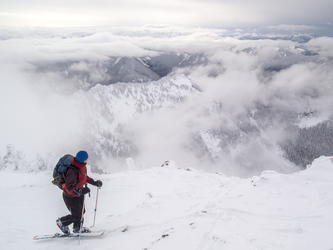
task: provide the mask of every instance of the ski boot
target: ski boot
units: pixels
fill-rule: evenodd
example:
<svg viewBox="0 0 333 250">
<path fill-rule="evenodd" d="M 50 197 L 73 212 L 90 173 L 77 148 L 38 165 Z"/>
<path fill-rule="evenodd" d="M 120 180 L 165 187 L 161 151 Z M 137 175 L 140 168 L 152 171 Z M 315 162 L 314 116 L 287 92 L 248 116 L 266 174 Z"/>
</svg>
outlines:
<svg viewBox="0 0 333 250">
<path fill-rule="evenodd" d="M 64 226 L 62 223 L 60 218 L 59 217 L 56 221 L 57 225 L 61 231 L 65 234 L 70 234 L 70 232 L 68 226 Z"/>
</svg>

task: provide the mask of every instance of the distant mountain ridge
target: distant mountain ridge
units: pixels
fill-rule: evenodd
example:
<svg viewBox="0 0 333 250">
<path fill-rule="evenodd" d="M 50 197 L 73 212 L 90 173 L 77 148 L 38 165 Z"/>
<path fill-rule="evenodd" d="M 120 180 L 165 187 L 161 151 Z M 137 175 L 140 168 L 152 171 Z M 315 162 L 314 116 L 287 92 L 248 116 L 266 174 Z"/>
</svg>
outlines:
<svg viewBox="0 0 333 250">
<path fill-rule="evenodd" d="M 299 167 L 304 167 L 322 154 L 333 155 L 332 135 L 333 133 L 332 118 L 319 117 L 318 113 L 314 111 L 300 114 L 262 105 L 258 105 L 242 115 L 235 117 L 230 117 L 225 113 L 222 103 L 217 101 L 208 103 L 203 100 L 201 92 L 190 79 L 183 75 L 165 76 L 159 80 L 145 83 L 120 83 L 108 85 L 97 85 L 86 91 L 81 90 L 71 95 L 72 104 L 80 110 L 81 127 L 78 126 L 76 135 L 89 153 L 90 163 L 94 172 L 109 171 L 110 164 L 113 168 L 118 160 L 122 166 L 127 159 L 139 157 L 146 148 L 142 146 L 142 142 L 148 144 L 148 152 L 140 158 L 142 163 L 149 162 L 154 155 L 154 151 L 149 151 L 149 147 L 164 149 L 167 156 L 172 156 L 175 152 L 183 157 L 181 164 L 192 166 L 198 166 L 202 164 L 214 171 L 220 171 L 227 174 L 245 177 L 256 175 L 267 169 L 285 173 L 290 173 L 299 170 Z M 7 152 L 0 161 L 0 169 L 26 169 L 30 171 L 52 169 L 55 154 L 44 157 L 37 154 L 36 161 L 32 163 L 24 161 L 24 152 L 16 152 L 13 147 L 7 146 Z M 268 132 L 277 121 L 288 131 L 288 138 L 279 142 L 270 137 Z M 76 146 L 64 144 L 63 152 L 75 152 Z M 160 164 L 169 158 L 158 158 Z M 180 159 L 170 159 L 176 161 Z"/>
<path fill-rule="evenodd" d="M 201 101 L 201 92 L 195 86 L 193 82 L 184 75 L 174 75 L 165 77 L 157 81 L 145 83 L 118 83 L 107 86 L 97 85 L 88 91 L 79 91 L 72 96 L 85 112 L 81 115 L 85 125 L 84 131 L 87 148 L 90 153 L 92 162 L 97 162 L 104 157 L 111 159 L 124 159 L 139 156 L 143 150 L 136 139 L 137 134 L 150 137 L 150 132 L 139 126 L 135 125 L 137 117 L 146 117 L 148 125 L 150 121 L 156 123 L 155 115 L 162 114 L 158 111 L 167 109 L 176 114 L 184 111 L 176 111 L 185 103 L 188 98 L 197 98 L 197 103 Z M 233 174 L 237 172 L 246 177 L 249 173 L 259 173 L 269 165 L 273 169 L 286 173 L 296 171 L 296 167 L 285 155 L 282 148 L 265 135 L 265 128 L 260 120 L 268 117 L 262 117 L 259 112 L 256 116 L 245 116 L 234 122 L 224 113 L 222 103 L 203 103 L 195 107 L 195 111 L 187 111 L 199 115 L 181 123 L 181 127 L 175 127 L 174 136 L 178 134 L 177 130 L 184 131 L 177 142 L 184 155 L 188 155 L 194 161 L 210 163 L 205 165 L 215 166 L 220 164 L 224 166 L 233 166 L 232 169 L 224 169 L 225 173 Z M 167 112 L 164 116 L 170 123 L 174 123 L 174 116 L 168 117 Z M 168 140 L 173 138 L 165 138 L 165 141 L 149 142 L 159 144 L 168 144 Z M 134 132 L 128 128 L 135 126 Z M 149 116 L 150 112 L 155 116 Z M 163 133 L 159 137 L 164 138 Z M 166 131 L 162 128 L 161 133 Z"/>
<path fill-rule="evenodd" d="M 231 118 L 224 112 L 223 105 L 218 102 L 208 103 L 202 102 L 200 90 L 196 88 L 194 83 L 184 75 L 174 75 L 162 78 L 157 81 L 142 83 L 120 83 L 107 86 L 98 85 L 86 92 L 80 91 L 73 95 L 80 105 L 84 106 L 85 113 L 83 117 L 88 135 L 86 139 L 93 160 L 97 160 L 105 156 L 112 158 L 125 158 L 138 156 L 142 150 L 136 143 L 131 130 L 128 130 L 128 125 L 136 122 L 137 117 L 151 113 L 159 115 L 159 110 L 168 109 L 175 113 L 190 98 L 196 98 L 195 103 L 199 103 L 193 112 L 194 117 L 181 125 L 178 130 L 184 130 L 184 134 L 177 143 L 183 148 L 184 153 L 199 161 L 211 163 L 205 165 L 215 165 L 233 166 L 232 169 L 224 169 L 224 172 L 230 174 L 237 173 L 245 176 L 259 173 L 268 167 L 281 172 L 288 173 L 295 171 L 298 167 L 304 167 L 322 154 L 333 154 L 333 148 L 331 141 L 332 123 L 327 117 L 308 127 L 302 127 L 300 124 L 316 117 L 316 113 L 312 112 L 308 115 L 295 112 L 286 111 L 272 107 L 266 107 L 259 104 L 241 116 Z M 277 142 L 267 134 L 277 121 L 288 130 L 288 139 Z M 133 133 L 150 133 L 140 131 L 140 127 Z M 192 112 L 189 108 L 178 112 L 188 112 Z M 153 122 L 159 118 L 151 118 Z M 89 119 L 90 115 L 95 119 Z M 169 119 L 172 124 L 174 121 Z"/>
<path fill-rule="evenodd" d="M 175 75 L 162 78 L 160 80 L 146 83 L 119 83 L 106 86 L 104 85 L 97 85 L 86 92 L 82 91 L 75 93 L 72 97 L 79 106 L 85 111 L 82 115 L 82 120 L 85 121 L 86 141 L 87 148 L 91 153 L 91 159 L 94 160 L 100 159 L 103 155 L 110 157 L 117 158 L 130 157 L 136 154 L 140 150 L 135 144 L 133 139 L 123 131 L 126 127 L 127 123 L 135 123 L 135 118 L 139 115 L 151 112 L 155 112 L 161 109 L 173 109 L 186 100 L 186 98 L 192 95 L 199 95 L 200 91 L 196 88 L 191 80 L 182 75 Z"/>
<path fill-rule="evenodd" d="M 111 57 L 107 60 L 98 62 L 85 60 L 79 61 L 48 62 L 38 63 L 34 63 L 36 73 L 46 73 L 51 72 L 60 76 L 67 80 L 66 84 L 72 85 L 74 90 L 81 89 L 88 90 L 97 84 L 108 85 L 120 82 L 131 83 L 139 83 L 155 81 L 169 74 L 175 69 L 203 65 L 207 64 L 208 60 L 204 54 L 174 53 L 161 53 L 160 55 L 153 57 Z"/>
<path fill-rule="evenodd" d="M 43 74 L 55 74 L 64 79 L 63 86 L 57 86 L 57 88 L 66 88 L 71 87 L 72 93 L 79 89 L 87 90 L 98 84 L 104 85 L 108 85 L 120 82 L 129 83 L 138 83 L 155 81 L 163 77 L 181 70 L 185 74 L 187 67 L 191 69 L 200 66 L 213 65 L 217 63 L 220 69 L 224 67 L 218 62 L 210 61 L 209 56 L 204 53 L 186 53 L 164 52 L 160 51 L 158 55 L 154 56 L 132 57 L 110 57 L 106 60 L 100 61 L 91 61 L 87 60 L 75 61 L 41 62 L 37 63 L 33 63 L 35 72 Z M 275 51 L 275 56 L 265 61 L 260 62 L 261 66 L 262 75 L 266 77 L 273 73 L 290 67 L 301 62 L 306 62 L 325 63 L 327 59 L 310 50 L 304 46 L 300 45 L 299 47 L 287 46 L 281 47 L 277 47 Z M 242 48 L 237 49 L 233 47 L 229 49 L 234 53 L 246 53 L 250 55 L 256 55 L 262 49 L 259 45 L 254 47 Z M 221 73 L 213 70 L 209 76 L 214 78 Z"/>
<path fill-rule="evenodd" d="M 92 163 L 97 163 L 101 159 L 118 159 L 122 161 L 129 157 L 138 156 L 142 150 L 139 145 L 137 136 L 147 137 L 156 130 L 153 125 L 150 131 L 145 131 L 145 127 L 152 123 L 157 126 L 160 119 L 166 127 L 175 124 L 173 128 L 175 132 L 163 141 L 148 146 L 164 145 L 171 139 L 177 137 L 181 153 L 195 159 L 197 166 L 206 161 L 213 166 L 232 166 L 233 169 L 224 169 L 226 173 L 246 176 L 259 173 L 268 167 L 278 171 L 287 172 L 293 171 L 297 167 L 304 167 L 322 154 L 333 155 L 332 134 L 332 117 L 325 117 L 314 109 L 295 111 L 257 103 L 244 108 L 243 114 L 232 117 L 225 112 L 222 101 L 212 100 L 208 102 L 201 97 L 202 93 L 192 80 L 184 74 L 177 74 L 188 68 L 203 67 L 209 64 L 220 63 L 217 68 L 223 70 L 223 63 L 208 61 L 210 57 L 204 54 L 176 53 L 161 52 L 159 55 L 151 57 L 110 57 L 105 61 L 72 61 L 41 63 L 35 63 L 35 72 L 43 74 L 55 74 L 66 80 L 55 87 L 60 88 L 60 84 L 73 86 L 69 97 L 80 110 L 82 129 L 78 129 L 78 136 L 84 143 L 91 156 Z M 282 48 L 274 48 L 267 60 L 258 61 L 260 65 L 255 65 L 260 83 L 264 85 L 280 71 L 301 63 L 315 62 L 319 69 L 322 65 L 329 68 L 333 60 L 323 57 L 315 52 L 302 47 L 287 46 Z M 262 52 L 259 45 L 255 47 L 235 47 L 229 48 L 234 53 L 245 53 L 252 55 Z M 310 89 L 301 90 L 296 94 L 315 99 L 318 94 Z M 270 130 L 280 130 L 284 130 L 285 138 L 270 138 Z M 8 156 L 13 150 L 9 146 L 7 155 L 3 156 L 3 167 L 10 163 Z M 207 80 L 219 77 L 218 72 L 207 76 Z M 96 164 L 94 171 L 100 171 L 102 164 Z M 65 151 L 75 151 L 75 148 L 67 147 Z M 192 99 L 192 103 L 187 103 L 188 99 Z M 147 125 L 141 120 L 147 119 Z M 46 81 L 42 84 L 53 84 Z M 162 161 L 168 160 L 161 157 Z M 138 123 L 139 127 L 133 127 Z"/>
</svg>

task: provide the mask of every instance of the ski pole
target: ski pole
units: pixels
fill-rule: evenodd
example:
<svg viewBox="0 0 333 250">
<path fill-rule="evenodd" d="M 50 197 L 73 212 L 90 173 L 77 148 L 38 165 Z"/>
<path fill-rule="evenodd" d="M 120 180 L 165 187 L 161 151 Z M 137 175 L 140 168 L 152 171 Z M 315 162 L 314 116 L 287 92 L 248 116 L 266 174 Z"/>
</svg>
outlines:
<svg viewBox="0 0 333 250">
<path fill-rule="evenodd" d="M 78 245 L 80 245 L 80 241 L 82 228 L 83 224 L 83 219 L 85 207 L 85 196 L 84 194 L 83 200 L 83 204 L 81 218 L 80 222 L 79 237 Z"/>
<path fill-rule="evenodd" d="M 98 195 L 100 187 L 97 187 L 97 192 L 96 199 L 95 210 L 94 215 L 93 228 L 95 225 L 95 221 L 97 209 Z"/>
</svg>

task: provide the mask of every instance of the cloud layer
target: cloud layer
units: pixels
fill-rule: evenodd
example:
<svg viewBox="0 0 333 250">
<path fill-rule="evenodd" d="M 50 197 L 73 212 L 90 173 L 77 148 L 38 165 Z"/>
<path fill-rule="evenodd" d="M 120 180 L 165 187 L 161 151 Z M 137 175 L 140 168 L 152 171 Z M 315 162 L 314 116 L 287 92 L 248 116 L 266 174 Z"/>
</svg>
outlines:
<svg viewBox="0 0 333 250">
<path fill-rule="evenodd" d="M 82 145 L 82 129 L 80 117 L 81 109 L 73 104 L 71 98 L 56 90 L 62 85 L 70 84 L 64 77 L 50 73 L 35 72 L 35 65 L 50 62 L 78 61 L 74 67 L 79 70 L 87 66 L 86 61 L 102 61 L 111 56 L 139 57 L 156 55 L 162 51 L 173 52 L 204 53 L 211 63 L 195 68 L 178 69 L 175 73 L 186 73 L 202 90 L 202 104 L 218 101 L 222 104 L 223 110 L 230 119 L 244 114 L 258 102 L 264 105 L 277 107 L 288 111 L 303 112 L 312 109 L 331 115 L 333 88 L 332 58 L 333 52 L 333 39 L 326 37 L 316 38 L 304 44 L 284 40 L 241 40 L 234 37 L 223 37 L 225 30 L 179 28 L 167 26 L 158 28 L 152 27 L 122 29 L 114 28 L 111 32 L 104 29 L 99 32 L 88 30 L 76 31 L 60 30 L 56 36 L 47 33 L 42 35 L 33 32 L 28 34 L 12 33 L 12 37 L 0 41 L 1 64 L 0 95 L 1 99 L 0 115 L 2 119 L 0 127 L 1 138 L 0 153 L 3 157 L 7 144 L 13 144 L 31 156 L 37 153 L 54 151 L 60 154 L 71 148 Z M 156 113 L 156 117 L 151 117 L 148 124 L 143 116 L 131 129 L 136 131 L 147 139 L 140 144 L 144 150 L 143 158 L 154 152 L 152 161 L 166 160 L 162 152 L 172 152 L 180 158 L 181 152 L 174 146 L 181 136 L 188 135 L 187 127 L 193 117 L 199 117 L 201 103 L 190 101 L 177 110 Z M 285 135 L 280 126 L 270 137 L 280 139 Z M 267 65 L 280 66 L 278 70 L 267 71 Z M 217 122 L 213 118 L 200 120 L 197 124 L 204 122 Z M 285 58 L 291 58 L 293 63 L 287 64 Z M 156 145 L 156 140 L 164 142 Z"/>
</svg>

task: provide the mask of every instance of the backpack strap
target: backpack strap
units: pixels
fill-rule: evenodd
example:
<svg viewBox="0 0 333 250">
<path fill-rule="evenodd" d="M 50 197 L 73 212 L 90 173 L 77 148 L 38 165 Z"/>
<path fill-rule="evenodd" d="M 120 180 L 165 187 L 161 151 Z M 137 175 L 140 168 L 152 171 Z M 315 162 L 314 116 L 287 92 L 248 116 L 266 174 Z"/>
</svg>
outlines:
<svg viewBox="0 0 333 250">
<path fill-rule="evenodd" d="M 81 170 L 77 167 L 72 165 L 68 165 L 68 168 L 71 168 L 78 171 L 78 172 L 87 177 L 87 175 L 83 173 L 81 172 L 83 171 L 79 171 Z M 68 170 L 67 169 L 67 171 L 68 171 Z"/>
</svg>

